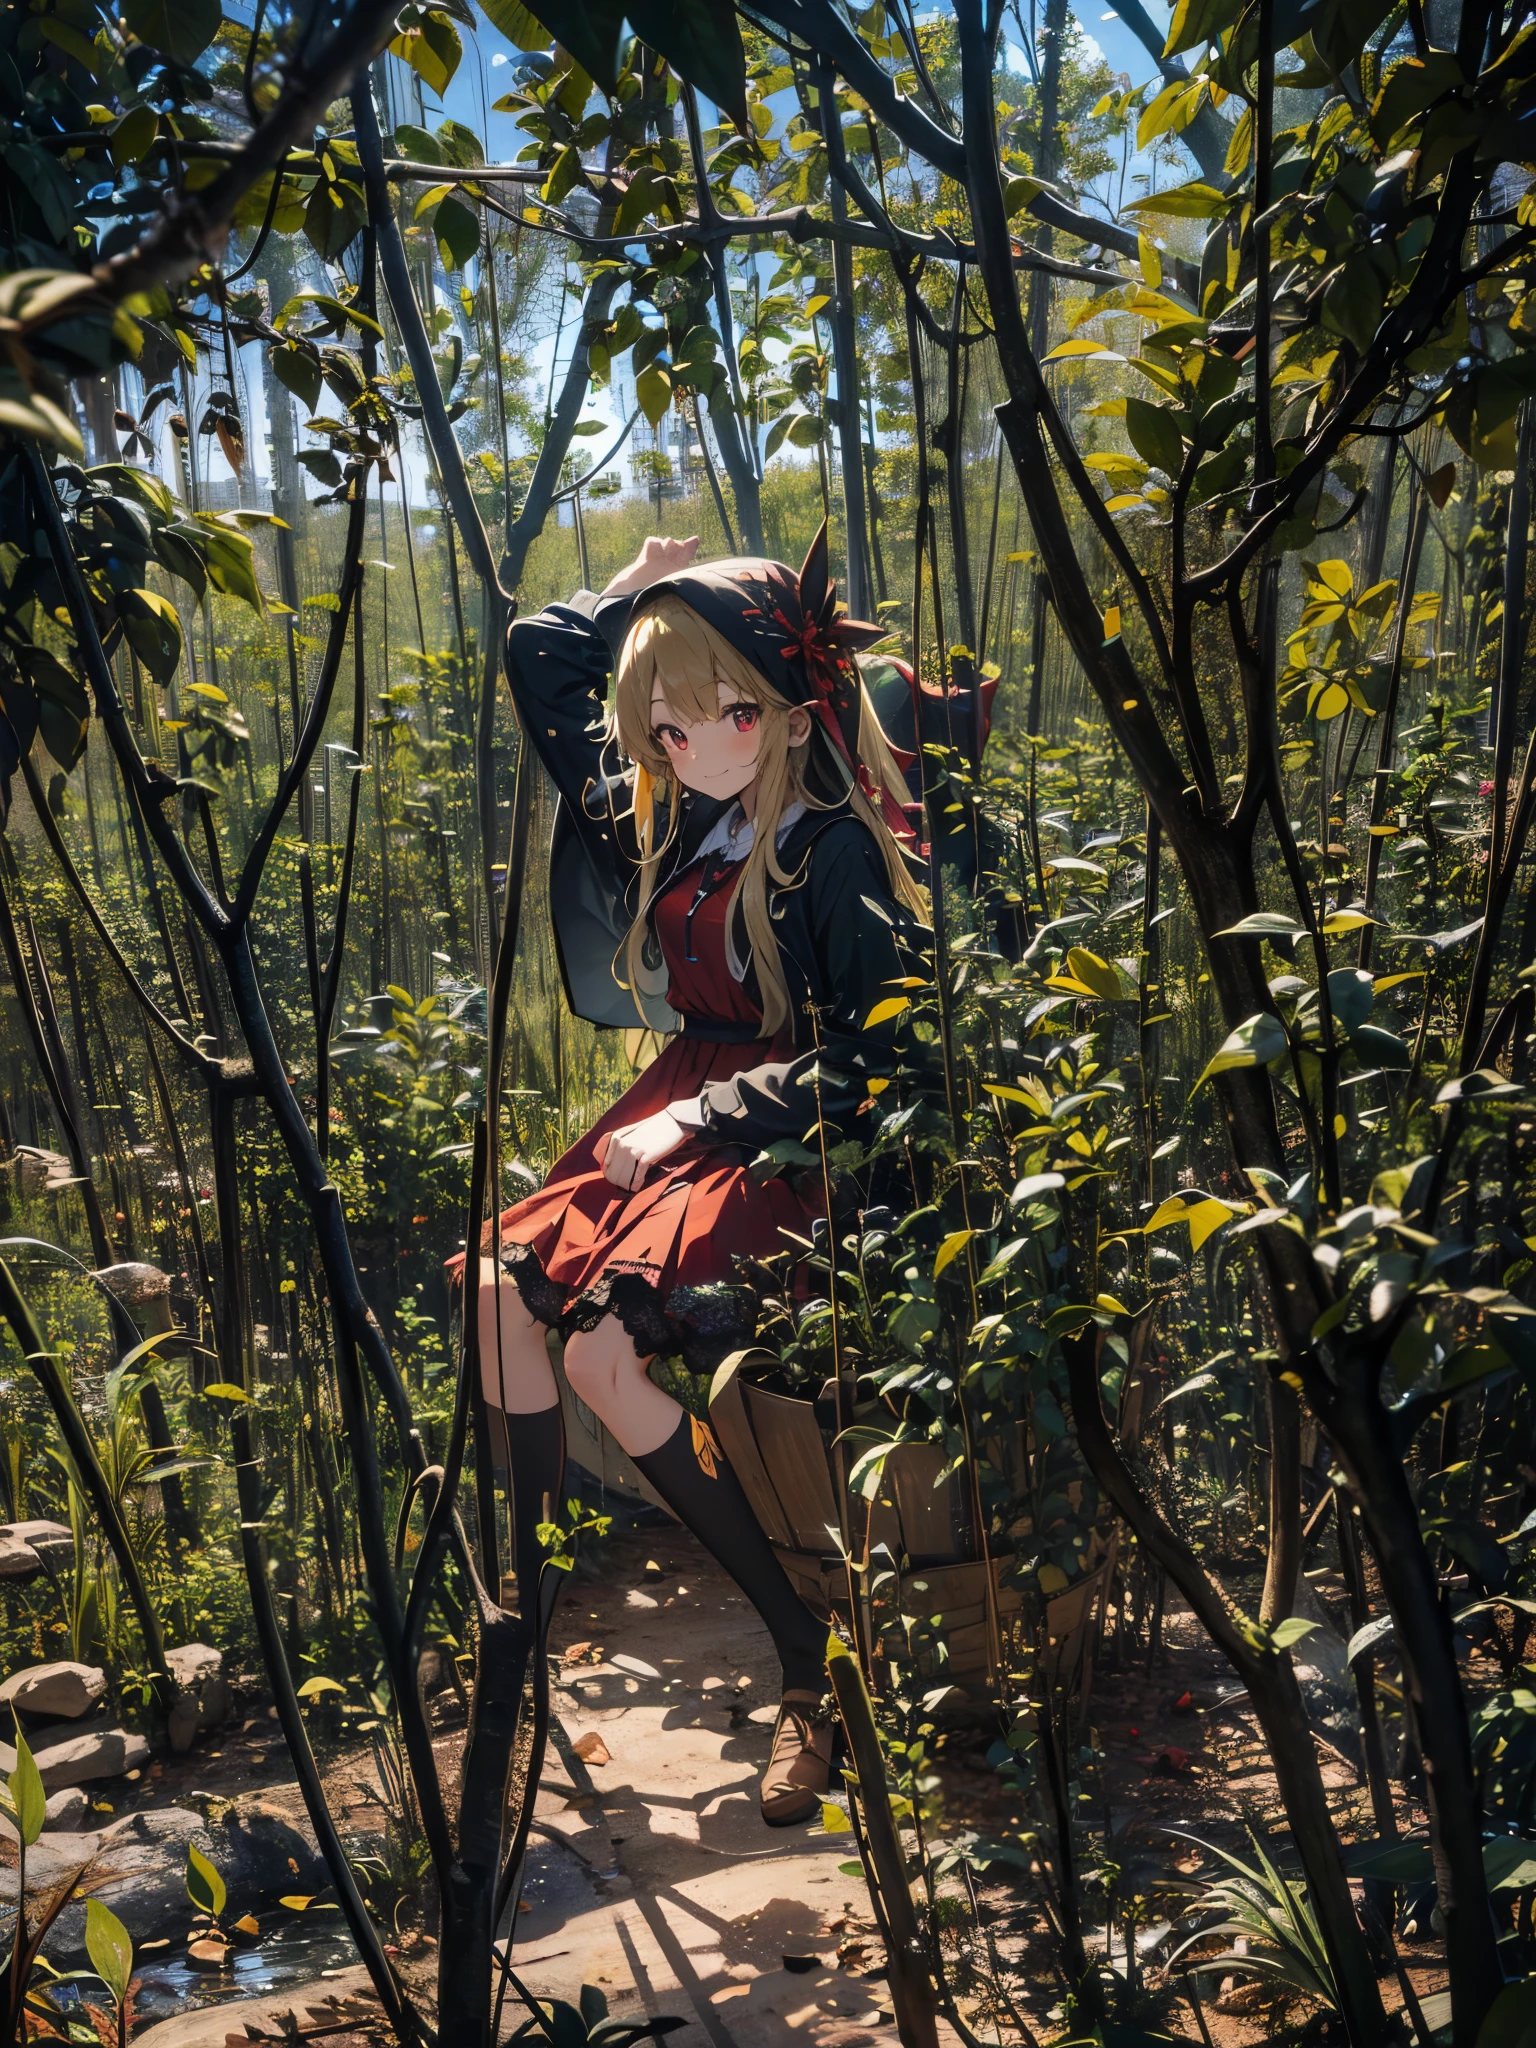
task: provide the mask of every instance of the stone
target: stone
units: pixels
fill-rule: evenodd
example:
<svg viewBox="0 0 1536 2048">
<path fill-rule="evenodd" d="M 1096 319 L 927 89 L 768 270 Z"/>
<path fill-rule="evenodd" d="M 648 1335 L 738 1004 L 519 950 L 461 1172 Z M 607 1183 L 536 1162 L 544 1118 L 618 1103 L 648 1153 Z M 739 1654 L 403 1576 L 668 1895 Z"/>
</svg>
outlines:
<svg viewBox="0 0 1536 2048">
<path fill-rule="evenodd" d="M 47 1829 L 56 1832 L 67 1832 L 81 1829 L 87 1825 L 91 1809 L 85 1794 L 77 1787 L 67 1787 L 47 1797 L 45 1808 L 45 1824 Z"/>
<path fill-rule="evenodd" d="M 175 1807 L 127 1815 L 98 1831 L 44 1832 L 27 1853 L 28 1893 L 55 1883 L 89 1865 L 90 1896 L 97 1897 L 122 1921 L 134 1943 L 182 1937 L 193 1912 L 184 1887 L 187 1845 L 194 1841 L 203 1855 L 214 1857 L 214 1845 L 199 1814 Z M 50 1931 L 49 1954 L 61 1963 L 84 1959 L 86 1901 L 80 1897 L 65 1907 Z M 8 1907 L 15 1899 L 16 1870 L 0 1868 L 0 1903 Z"/>
<path fill-rule="evenodd" d="M 105 1724 L 82 1733 L 72 1730 L 65 1739 L 49 1741 L 35 1752 L 45 1792 L 91 1783 L 143 1768 L 150 1760 L 149 1746 L 142 1735 Z M 0 1742 L 0 1772 L 8 1773 L 16 1766 L 15 1748 Z"/>
<path fill-rule="evenodd" d="M 168 1275 L 158 1267 L 142 1262 L 125 1262 L 98 1271 L 94 1276 L 124 1305 L 131 1308 L 141 1308 L 170 1294 L 170 1282 Z"/>
<path fill-rule="evenodd" d="M 32 1548 L 45 1563 L 51 1563 L 61 1569 L 72 1567 L 74 1559 L 74 1538 L 69 1526 L 42 1519 L 29 1519 L 21 1522 L 0 1526 L 0 1531 L 7 1532 Z"/>
<path fill-rule="evenodd" d="M 39 1576 L 43 1570 L 42 1560 L 36 1551 L 9 1528 L 0 1525 L 0 1581 L 12 1583 L 27 1583 Z"/>
<path fill-rule="evenodd" d="M 200 1708 L 198 1700 L 190 1694 L 182 1694 L 173 1702 L 167 1718 L 167 1737 L 170 1749 L 174 1754 L 183 1755 L 189 1752 L 199 1731 L 200 1721 Z"/>
<path fill-rule="evenodd" d="M 198 1708 L 197 1730 L 204 1731 L 219 1726 L 229 1717 L 232 1704 L 231 1688 L 223 1670 L 223 1652 L 207 1644 L 193 1643 L 176 1647 L 166 1653 L 167 1668 L 179 1691 L 196 1700 Z"/>
<path fill-rule="evenodd" d="M 102 1700 L 106 1691 L 106 1674 L 102 1668 L 81 1663 L 62 1661 L 30 1667 L 9 1676 L 0 1685 L 0 1705 L 9 1705 L 25 1713 L 74 1721 L 87 1714 Z"/>
<path fill-rule="evenodd" d="M 314 2024 L 336 2023 L 331 1999 L 369 1995 L 371 1986 L 366 1968 L 356 1966 L 342 1971 L 328 1972 L 326 1977 L 251 1998 L 223 2001 L 213 2007 L 189 2010 L 160 2021 L 136 2037 L 135 2048 L 221 2048 L 232 2031 L 237 2040 L 245 2033 L 276 2035 L 281 2022 L 291 2015 Z"/>
<path fill-rule="evenodd" d="M 253 1903 L 263 1896 L 320 1891 L 329 1881 L 308 1822 L 296 1823 L 275 1804 L 258 1799 L 238 1801 L 209 1826 L 214 1844 L 212 1859 L 226 1880 L 232 1902 Z"/>
</svg>

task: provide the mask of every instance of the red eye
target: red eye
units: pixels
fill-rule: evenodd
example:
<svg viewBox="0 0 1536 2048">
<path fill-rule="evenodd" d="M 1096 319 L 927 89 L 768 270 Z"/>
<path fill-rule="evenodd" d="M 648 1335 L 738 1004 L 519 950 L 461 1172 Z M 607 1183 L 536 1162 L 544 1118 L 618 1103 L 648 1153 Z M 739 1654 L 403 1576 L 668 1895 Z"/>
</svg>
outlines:
<svg viewBox="0 0 1536 2048">
<path fill-rule="evenodd" d="M 656 736 L 663 745 L 674 751 L 680 752 L 686 750 L 688 743 L 686 735 L 677 727 L 668 725 L 656 728 Z"/>
<path fill-rule="evenodd" d="M 759 707 L 752 705 L 733 706 L 731 715 L 738 731 L 744 733 L 754 729 L 759 720 Z"/>
</svg>

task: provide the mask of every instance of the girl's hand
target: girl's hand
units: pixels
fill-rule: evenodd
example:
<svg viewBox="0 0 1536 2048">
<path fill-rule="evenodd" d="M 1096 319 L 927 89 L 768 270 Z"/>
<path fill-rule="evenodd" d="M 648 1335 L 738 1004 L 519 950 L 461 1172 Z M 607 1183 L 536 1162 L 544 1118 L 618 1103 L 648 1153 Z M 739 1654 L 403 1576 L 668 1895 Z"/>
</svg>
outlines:
<svg viewBox="0 0 1536 2048">
<path fill-rule="evenodd" d="M 602 1141 L 598 1155 L 605 1177 L 621 1188 L 634 1191 L 643 1185 L 650 1169 L 679 1148 L 689 1135 L 667 1110 L 663 1110 L 635 1124 L 611 1133 Z"/>
<path fill-rule="evenodd" d="M 699 545 L 699 536 L 680 539 L 651 536 L 645 540 L 635 561 L 615 576 L 601 593 L 604 598 L 636 592 L 665 577 L 685 568 L 692 562 Z"/>
</svg>

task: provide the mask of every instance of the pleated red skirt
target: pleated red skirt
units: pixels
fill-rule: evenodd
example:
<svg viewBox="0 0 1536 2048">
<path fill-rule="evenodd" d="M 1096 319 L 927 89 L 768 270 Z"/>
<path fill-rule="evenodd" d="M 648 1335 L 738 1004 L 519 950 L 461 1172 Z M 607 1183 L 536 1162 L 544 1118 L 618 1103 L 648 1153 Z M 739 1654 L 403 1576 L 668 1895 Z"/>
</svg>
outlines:
<svg viewBox="0 0 1536 2048">
<path fill-rule="evenodd" d="M 792 1043 L 730 1042 L 692 1034 L 673 1038 L 594 1127 L 559 1159 L 539 1191 L 503 1212 L 503 1261 L 535 1318 L 564 1332 L 594 1328 L 609 1313 L 616 1315 L 643 1354 L 679 1355 L 694 1370 L 711 1370 L 728 1352 L 752 1341 L 756 1305 L 738 1278 L 738 1259 L 760 1260 L 790 1248 L 784 1232 L 804 1240 L 823 1203 L 814 1175 L 793 1187 L 786 1178 L 754 1176 L 748 1169 L 756 1149 L 691 1137 L 631 1192 L 606 1179 L 598 1159 L 606 1137 L 745 1069 L 794 1056 Z M 686 1016 L 717 1022 L 733 1035 L 761 1022 L 760 1014 L 725 965 L 725 914 L 733 867 L 718 873 L 706 866 L 690 869 L 657 905 L 656 927 L 670 971 L 669 999 Z"/>
</svg>

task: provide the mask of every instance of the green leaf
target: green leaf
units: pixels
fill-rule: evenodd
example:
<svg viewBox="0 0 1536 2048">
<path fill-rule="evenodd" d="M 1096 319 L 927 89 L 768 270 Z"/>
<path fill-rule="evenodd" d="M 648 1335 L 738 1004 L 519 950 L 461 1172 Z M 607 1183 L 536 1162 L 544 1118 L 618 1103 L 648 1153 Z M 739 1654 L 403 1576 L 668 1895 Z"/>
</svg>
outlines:
<svg viewBox="0 0 1536 2048">
<path fill-rule="evenodd" d="M 176 608 L 157 593 L 146 589 L 125 591 L 119 598 L 118 607 L 128 641 L 157 684 L 164 686 L 174 677 L 181 660 L 183 645 L 183 630 Z"/>
<path fill-rule="evenodd" d="M 1524 1982 L 1506 1985 L 1496 1998 L 1481 2027 L 1474 2048 L 1527 2048 L 1536 2034 L 1536 1978 L 1528 1978 Z"/>
<path fill-rule="evenodd" d="M 366 203 L 361 186 L 345 180 L 332 183 L 322 180 L 315 185 L 305 208 L 304 229 L 306 237 L 319 255 L 327 262 L 334 262 L 344 253 L 367 222 Z"/>
<path fill-rule="evenodd" d="M 600 88 L 610 95 L 617 82 L 621 41 L 627 9 L 626 0 L 565 0 L 557 7 L 552 0 L 539 0 L 538 6 L 523 10 L 542 23 L 548 32 L 543 47 L 555 38 Z M 495 13 L 487 7 L 491 19 L 496 20 Z"/>
<path fill-rule="evenodd" d="M 736 8 L 711 0 L 629 0 L 625 10 L 633 27 L 642 40 L 665 56 L 675 71 L 724 111 L 739 126 L 747 126 L 746 62 Z"/>
<path fill-rule="evenodd" d="M 540 191 L 540 197 L 547 205 L 558 206 L 581 178 L 582 166 L 580 155 L 574 144 L 567 144 L 556 157 Z"/>
<path fill-rule="evenodd" d="M 1271 1642 L 1276 1650 L 1286 1650 L 1317 1630 L 1319 1625 L 1315 1622 L 1293 1615 L 1279 1622 L 1271 1632 Z"/>
<path fill-rule="evenodd" d="M 449 271 L 460 269 L 478 253 L 481 242 L 480 222 L 477 213 L 457 199 L 450 197 L 441 200 L 433 219 L 433 226 L 445 269 Z"/>
<path fill-rule="evenodd" d="M 1216 1074 L 1230 1070 L 1265 1065 L 1285 1054 L 1289 1042 L 1283 1023 L 1270 1013 L 1260 1013 L 1246 1020 L 1231 1032 L 1201 1074 L 1195 1085 L 1196 1090 Z"/>
<path fill-rule="evenodd" d="M 209 579 L 217 590 L 243 600 L 259 613 L 265 610 L 264 602 L 254 572 L 254 545 L 250 537 L 236 526 L 223 523 L 226 515 L 200 513 L 195 516 L 203 544 L 203 558 Z"/>
<path fill-rule="evenodd" d="M 156 138 L 158 131 L 158 117 L 153 107 L 141 103 L 129 109 L 110 130 L 108 148 L 114 166 L 120 168 L 136 163 L 143 157 Z"/>
<path fill-rule="evenodd" d="M 46 1817 L 46 1795 L 38 1767 L 19 1726 L 16 1731 L 16 1764 L 7 1779 L 18 1833 L 24 1846 L 31 1847 L 43 1831 Z"/>
<path fill-rule="evenodd" d="M 133 1967 L 133 1946 L 127 1931 L 120 1920 L 98 1899 L 92 1898 L 87 1901 L 85 1937 L 86 1948 L 92 1967 L 111 1991 L 118 2006 L 124 2002 Z"/>
<path fill-rule="evenodd" d="M 666 414 L 672 403 L 672 388 L 670 378 L 665 368 L 654 361 L 636 376 L 635 388 L 637 400 L 649 424 L 654 428 Z"/>
<path fill-rule="evenodd" d="M 277 380 L 296 397 L 311 414 L 318 402 L 322 386 L 322 372 L 317 353 L 296 343 L 273 346 L 269 353 L 270 365 Z"/>
<path fill-rule="evenodd" d="M 188 1843 L 185 1879 L 186 1889 L 194 1907 L 216 1919 L 222 1914 L 227 1898 L 227 1889 L 222 1876 L 194 1844 Z"/>
<path fill-rule="evenodd" d="M 191 66 L 210 45 L 221 26 L 222 10 L 218 0 L 123 0 L 121 16 L 134 37 L 184 66 Z"/>
<path fill-rule="evenodd" d="M 1226 213 L 1229 203 L 1228 194 L 1201 180 L 1194 180 L 1126 203 L 1123 212 L 1151 217 L 1186 218 L 1220 218 Z"/>
<path fill-rule="evenodd" d="M 462 43 L 457 31 L 447 15 L 436 9 L 416 9 L 417 21 L 401 30 L 388 45 L 390 51 L 417 72 L 427 86 L 441 98 L 457 71 L 462 57 Z"/>
<path fill-rule="evenodd" d="M 1137 452 L 1144 460 L 1176 479 L 1181 470 L 1184 456 L 1183 438 L 1171 412 L 1144 399 L 1129 397 L 1126 403 L 1126 423 L 1128 436 Z"/>
<path fill-rule="evenodd" d="M 513 47 L 526 52 L 546 51 L 554 39 L 531 11 L 518 0 L 480 0 L 482 10 L 490 22 Z"/>
<path fill-rule="evenodd" d="M 1231 26 L 1240 11 L 1234 0 L 1177 0 L 1163 52 L 1164 57 L 1177 55 L 1214 40 L 1222 29 Z"/>
<path fill-rule="evenodd" d="M 1351 1032 L 1351 1044 L 1358 1055 L 1372 1066 L 1386 1070 L 1408 1071 L 1412 1063 L 1410 1048 L 1401 1037 L 1378 1026 L 1363 1024 Z"/>
<path fill-rule="evenodd" d="M 431 131 L 417 124 L 403 123 L 396 126 L 394 134 L 395 147 L 399 156 L 407 160 L 435 166 L 444 165 L 445 155 L 441 143 Z"/>
</svg>

